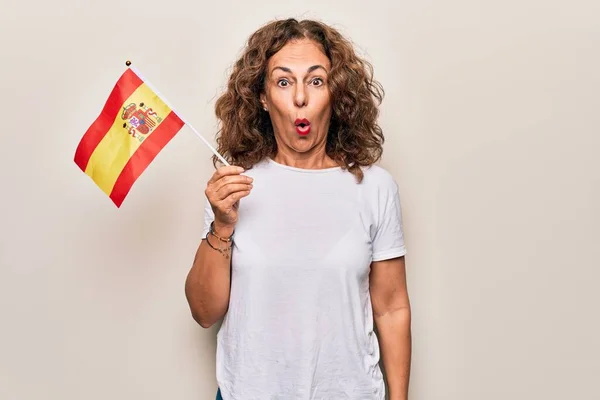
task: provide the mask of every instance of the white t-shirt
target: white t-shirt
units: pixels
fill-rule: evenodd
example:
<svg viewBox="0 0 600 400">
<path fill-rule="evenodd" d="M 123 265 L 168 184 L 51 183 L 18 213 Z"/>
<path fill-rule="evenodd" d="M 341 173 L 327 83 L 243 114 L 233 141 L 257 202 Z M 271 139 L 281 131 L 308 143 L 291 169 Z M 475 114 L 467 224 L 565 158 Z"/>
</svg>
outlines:
<svg viewBox="0 0 600 400">
<path fill-rule="evenodd" d="M 377 338 L 373 331 L 374 326 L 369 287 L 370 262 L 402 256 L 406 253 L 403 235 L 400 200 L 396 182 L 388 172 L 379 166 L 364 168 L 364 181 L 359 185 L 351 173 L 338 167 L 316 170 L 294 168 L 266 159 L 243 174 L 254 178 L 252 193 L 240 201 L 238 222 L 235 228 L 230 299 L 229 307 L 217 336 L 217 380 L 224 400 L 382 400 L 386 397 L 383 377 L 378 365 L 380 354 Z M 206 202 L 204 236 L 214 214 Z"/>
</svg>

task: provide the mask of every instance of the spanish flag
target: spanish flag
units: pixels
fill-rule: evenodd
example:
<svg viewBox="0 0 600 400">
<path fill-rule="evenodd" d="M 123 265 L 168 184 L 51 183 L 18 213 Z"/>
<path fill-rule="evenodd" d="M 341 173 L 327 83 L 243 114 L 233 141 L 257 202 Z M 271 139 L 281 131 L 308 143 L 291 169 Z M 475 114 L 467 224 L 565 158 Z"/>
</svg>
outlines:
<svg viewBox="0 0 600 400">
<path fill-rule="evenodd" d="M 182 120 L 158 94 L 132 69 L 128 67 L 117 81 L 100 114 L 84 134 L 76 150 L 74 160 L 81 170 L 87 175 L 107 194 L 117 207 L 121 205 L 136 180 L 164 147 L 179 131 L 185 124 Z"/>
</svg>

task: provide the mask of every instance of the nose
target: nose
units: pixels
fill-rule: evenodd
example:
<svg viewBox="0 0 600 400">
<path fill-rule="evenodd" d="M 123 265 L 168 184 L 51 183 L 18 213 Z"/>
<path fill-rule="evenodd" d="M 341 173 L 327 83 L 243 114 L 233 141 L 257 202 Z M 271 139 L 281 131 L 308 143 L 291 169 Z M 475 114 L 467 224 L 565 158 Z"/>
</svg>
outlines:
<svg viewBox="0 0 600 400">
<path fill-rule="evenodd" d="M 296 85 L 296 89 L 294 97 L 294 101 L 296 106 L 298 107 L 302 107 L 306 105 L 308 100 L 304 85 Z"/>
</svg>

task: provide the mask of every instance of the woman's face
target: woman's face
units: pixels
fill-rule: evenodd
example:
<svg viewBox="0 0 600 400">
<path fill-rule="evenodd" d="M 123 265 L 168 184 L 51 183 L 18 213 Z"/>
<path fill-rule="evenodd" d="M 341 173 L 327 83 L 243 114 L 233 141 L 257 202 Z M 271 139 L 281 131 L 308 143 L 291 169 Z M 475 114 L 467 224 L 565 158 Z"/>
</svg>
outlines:
<svg viewBox="0 0 600 400">
<path fill-rule="evenodd" d="M 274 130 L 278 150 L 290 155 L 300 153 L 307 156 L 325 149 L 326 140 L 331 116 L 331 104 L 328 86 L 328 74 L 331 68 L 329 59 L 322 51 L 318 44 L 307 39 L 290 42 L 271 57 L 268 63 L 265 80 L 265 91 L 261 96 L 261 102 L 269 113 Z"/>
</svg>

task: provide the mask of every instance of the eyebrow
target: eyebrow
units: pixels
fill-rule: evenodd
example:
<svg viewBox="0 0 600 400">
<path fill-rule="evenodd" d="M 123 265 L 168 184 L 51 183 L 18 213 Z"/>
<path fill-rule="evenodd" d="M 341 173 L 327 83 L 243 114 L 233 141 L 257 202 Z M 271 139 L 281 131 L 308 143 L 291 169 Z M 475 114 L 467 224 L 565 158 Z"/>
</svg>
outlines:
<svg viewBox="0 0 600 400">
<path fill-rule="evenodd" d="M 327 74 L 327 71 L 325 67 L 321 65 L 313 65 L 307 69 L 307 73 L 310 73 L 317 69 L 323 69 Z M 292 72 L 290 68 L 281 66 L 277 66 L 272 69 L 271 74 L 276 70 L 279 69 L 285 72 L 290 73 Z"/>
</svg>

